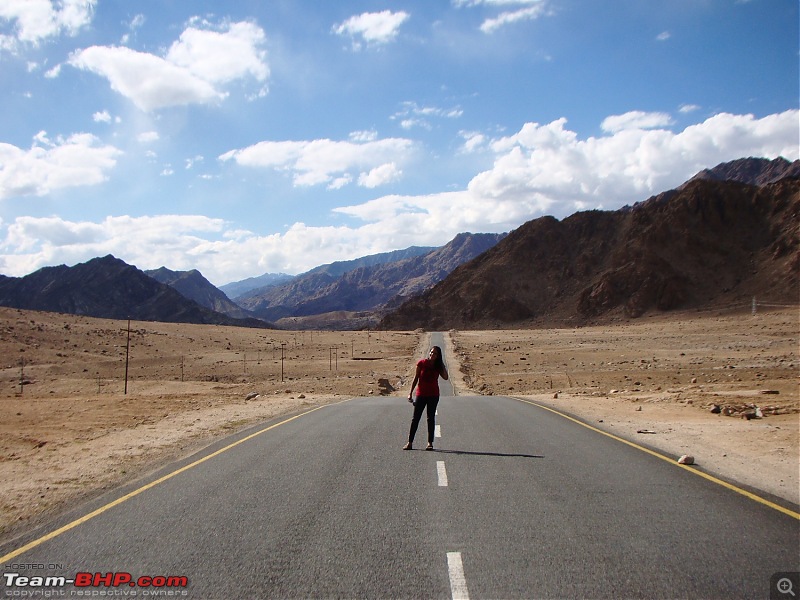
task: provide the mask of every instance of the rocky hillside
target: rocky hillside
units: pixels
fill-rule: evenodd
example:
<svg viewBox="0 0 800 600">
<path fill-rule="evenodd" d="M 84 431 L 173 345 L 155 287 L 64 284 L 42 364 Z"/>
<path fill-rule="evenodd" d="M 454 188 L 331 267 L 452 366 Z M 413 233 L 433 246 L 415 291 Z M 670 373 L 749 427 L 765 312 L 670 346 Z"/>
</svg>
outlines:
<svg viewBox="0 0 800 600">
<path fill-rule="evenodd" d="M 787 178 L 762 186 L 698 176 L 680 188 L 618 211 L 583 211 L 561 221 L 546 216 L 524 224 L 496 246 L 468 264 L 456 269 L 447 279 L 415 299 L 410 300 L 380 323 L 383 329 L 405 329 L 492 328 L 523 325 L 574 325 L 624 316 L 635 317 L 651 312 L 748 304 L 754 295 L 763 301 L 796 304 L 798 300 L 798 275 L 800 271 L 800 179 Z M 734 171 L 745 165 L 738 161 L 726 166 Z"/>
<path fill-rule="evenodd" d="M 335 313 L 337 319 L 346 318 L 348 312 L 377 311 L 384 305 L 416 294 L 440 281 L 459 265 L 477 256 L 497 243 L 506 234 L 479 234 L 461 233 L 444 247 L 433 249 L 418 249 L 425 252 L 389 262 L 355 265 L 348 263 L 348 268 L 343 268 L 340 263 L 320 267 L 281 286 L 276 286 L 236 299 L 237 303 L 259 317 L 271 321 L 283 319 Z M 314 326 L 320 326 L 320 319 L 314 319 Z"/>
<path fill-rule="evenodd" d="M 197 270 L 183 271 L 173 271 L 161 266 L 160 269 L 143 271 L 149 276 L 162 283 L 170 286 L 187 298 L 196 302 L 201 306 L 231 317 L 239 319 L 254 318 L 254 316 L 229 299 L 223 292 L 212 284 Z"/>
<path fill-rule="evenodd" d="M 242 320 L 232 318 L 203 307 L 185 297 L 168 285 L 162 284 L 138 269 L 110 255 L 71 267 L 63 266 L 47 267 L 21 278 L 0 276 L 0 306 L 34 310 L 65 313 L 103 318 L 186 323 L 270 327 L 268 323 L 255 319 Z"/>
<path fill-rule="evenodd" d="M 717 181 L 733 181 L 752 185 L 761 186 L 788 178 L 800 178 L 800 161 L 790 162 L 782 157 L 772 160 L 752 157 L 721 164 L 711 169 L 704 169 L 682 186 L 678 188 L 680 190 L 691 182 L 699 179 Z"/>
</svg>

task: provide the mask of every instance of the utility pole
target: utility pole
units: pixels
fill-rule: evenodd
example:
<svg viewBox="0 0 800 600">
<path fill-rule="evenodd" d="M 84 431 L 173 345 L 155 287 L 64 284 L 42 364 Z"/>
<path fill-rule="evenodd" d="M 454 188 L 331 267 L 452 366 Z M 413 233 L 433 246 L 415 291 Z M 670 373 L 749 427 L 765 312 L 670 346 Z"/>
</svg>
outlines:
<svg viewBox="0 0 800 600">
<path fill-rule="evenodd" d="M 281 342 L 281 382 L 284 382 L 284 351 L 286 344 L 286 342 Z"/>
<path fill-rule="evenodd" d="M 125 378 L 124 391 L 124 395 L 127 395 L 128 382 L 129 362 L 130 335 L 130 319 L 128 319 L 127 331 L 126 354 Z"/>
</svg>

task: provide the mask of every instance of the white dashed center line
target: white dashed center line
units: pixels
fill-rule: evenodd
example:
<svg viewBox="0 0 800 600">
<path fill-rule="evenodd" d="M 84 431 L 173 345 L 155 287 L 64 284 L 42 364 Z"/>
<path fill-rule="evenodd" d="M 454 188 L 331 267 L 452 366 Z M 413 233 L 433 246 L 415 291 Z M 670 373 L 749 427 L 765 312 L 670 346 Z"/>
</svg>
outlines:
<svg viewBox="0 0 800 600">
<path fill-rule="evenodd" d="M 447 487 L 448 485 L 447 475 L 444 461 L 437 461 L 438 485 L 441 487 Z"/>
<path fill-rule="evenodd" d="M 451 593 L 453 600 L 468 600 L 469 596 L 466 583 L 461 556 L 461 552 L 448 552 L 447 557 L 450 581 L 451 589 Z"/>
</svg>

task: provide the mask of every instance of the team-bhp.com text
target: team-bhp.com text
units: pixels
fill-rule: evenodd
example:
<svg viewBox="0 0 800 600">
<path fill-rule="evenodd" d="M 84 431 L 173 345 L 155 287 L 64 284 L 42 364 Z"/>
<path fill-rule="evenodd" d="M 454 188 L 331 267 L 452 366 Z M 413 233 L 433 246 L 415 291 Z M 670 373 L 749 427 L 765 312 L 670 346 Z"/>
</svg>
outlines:
<svg viewBox="0 0 800 600">
<path fill-rule="evenodd" d="M 101 597 L 115 596 L 120 597 L 152 596 L 159 597 L 174 597 L 187 596 L 188 577 L 182 576 L 142 576 L 135 578 L 128 572 L 91 573 L 79 571 L 72 579 L 62 576 L 32 576 L 15 573 L 3 573 L 6 597 L 30 598 L 35 597 L 44 598 L 64 596 Z M 65 586 L 74 586 L 75 589 L 65 590 Z"/>
</svg>

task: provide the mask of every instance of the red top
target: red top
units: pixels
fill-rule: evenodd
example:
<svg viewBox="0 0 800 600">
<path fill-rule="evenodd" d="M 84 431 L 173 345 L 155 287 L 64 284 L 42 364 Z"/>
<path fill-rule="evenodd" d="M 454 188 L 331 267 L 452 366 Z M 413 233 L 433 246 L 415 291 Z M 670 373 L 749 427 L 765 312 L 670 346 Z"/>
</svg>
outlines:
<svg viewBox="0 0 800 600">
<path fill-rule="evenodd" d="M 438 381 L 440 372 L 433 360 L 429 359 L 421 359 L 417 364 L 419 371 L 419 377 L 417 391 L 417 396 L 439 396 L 439 390 Z"/>
</svg>

